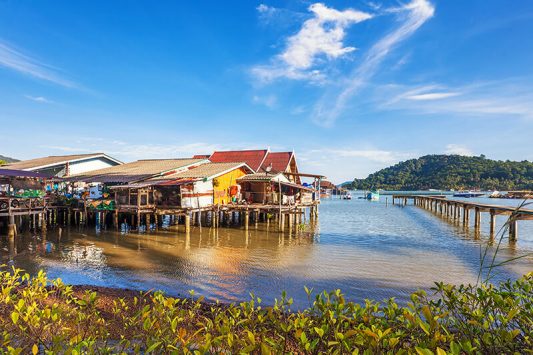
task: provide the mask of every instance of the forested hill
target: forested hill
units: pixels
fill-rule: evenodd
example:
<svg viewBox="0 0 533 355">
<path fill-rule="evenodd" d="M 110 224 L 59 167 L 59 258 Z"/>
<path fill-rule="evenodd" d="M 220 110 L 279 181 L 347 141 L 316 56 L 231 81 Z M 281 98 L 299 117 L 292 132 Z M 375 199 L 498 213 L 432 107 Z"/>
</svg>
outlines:
<svg viewBox="0 0 533 355">
<path fill-rule="evenodd" d="M 0 165 L 7 163 L 15 162 L 19 161 L 19 160 L 12 158 L 1 155 L 0 156 Z"/>
<path fill-rule="evenodd" d="M 363 190 L 373 188 L 391 190 L 453 189 L 458 190 L 478 188 L 484 190 L 533 190 L 533 163 L 528 161 L 515 162 L 511 161 L 498 161 L 487 159 L 482 155 L 478 157 L 471 157 L 455 155 L 428 155 L 416 159 L 412 159 L 381 170 L 370 175 L 365 179 L 354 179 L 353 188 Z"/>
</svg>

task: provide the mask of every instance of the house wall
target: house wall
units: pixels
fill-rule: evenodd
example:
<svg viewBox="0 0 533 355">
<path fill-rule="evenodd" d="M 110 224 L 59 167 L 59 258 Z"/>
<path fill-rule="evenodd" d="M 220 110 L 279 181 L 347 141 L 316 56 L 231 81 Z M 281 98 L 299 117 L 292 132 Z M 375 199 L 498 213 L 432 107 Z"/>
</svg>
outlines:
<svg viewBox="0 0 533 355">
<path fill-rule="evenodd" d="M 181 185 L 181 206 L 184 208 L 198 208 L 207 207 L 213 204 L 213 184 L 211 180 L 205 182 L 203 181 L 198 181 L 193 184 Z"/>
<path fill-rule="evenodd" d="M 81 161 L 73 162 L 69 164 L 69 175 L 72 175 L 109 167 L 119 165 L 114 162 L 103 157 L 93 158 Z M 53 176 L 64 177 L 66 170 L 66 164 L 59 164 L 40 169 L 31 169 L 34 171 Z"/>
<path fill-rule="evenodd" d="M 222 205 L 231 202 L 231 197 L 229 194 L 230 186 L 237 185 L 237 179 L 247 174 L 244 168 L 238 168 L 218 177 L 215 178 L 214 189 L 214 204 L 218 204 Z"/>
<path fill-rule="evenodd" d="M 95 158 L 87 160 L 75 162 L 69 164 L 69 175 L 79 174 L 86 172 L 118 165 L 118 164 L 102 157 L 100 158 Z"/>
<path fill-rule="evenodd" d="M 295 173 L 299 173 L 296 162 L 294 155 L 293 155 L 290 162 L 286 172 Z M 301 184 L 301 180 L 299 176 L 291 175 L 289 175 L 289 180 L 292 182 L 299 184 Z"/>
</svg>

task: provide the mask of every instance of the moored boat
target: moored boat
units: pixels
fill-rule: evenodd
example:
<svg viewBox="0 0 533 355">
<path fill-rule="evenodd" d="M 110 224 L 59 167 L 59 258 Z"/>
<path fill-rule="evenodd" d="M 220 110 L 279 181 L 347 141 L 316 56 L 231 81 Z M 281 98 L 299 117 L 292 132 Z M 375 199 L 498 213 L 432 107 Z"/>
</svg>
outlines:
<svg viewBox="0 0 533 355">
<path fill-rule="evenodd" d="M 369 192 L 368 192 L 366 196 L 366 199 L 370 201 L 378 201 L 380 196 L 378 191 L 377 190 L 373 190 Z"/>
<path fill-rule="evenodd" d="M 454 197 L 461 197 L 466 198 L 479 197 L 485 195 L 485 193 L 479 192 L 465 191 L 461 191 L 453 194 Z"/>
</svg>

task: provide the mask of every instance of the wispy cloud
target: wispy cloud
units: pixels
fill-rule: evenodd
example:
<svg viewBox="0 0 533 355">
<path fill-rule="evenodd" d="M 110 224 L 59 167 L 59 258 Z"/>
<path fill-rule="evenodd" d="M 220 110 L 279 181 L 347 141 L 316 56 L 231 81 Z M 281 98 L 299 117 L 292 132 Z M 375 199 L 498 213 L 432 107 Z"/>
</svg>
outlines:
<svg viewBox="0 0 533 355">
<path fill-rule="evenodd" d="M 474 154 L 470 149 L 463 145 L 455 144 L 448 144 L 445 149 L 445 153 L 448 154 L 452 154 L 466 156 L 473 156 Z"/>
<path fill-rule="evenodd" d="M 356 50 L 356 47 L 344 46 L 345 31 L 350 25 L 370 19 L 372 15 L 364 12 L 351 9 L 341 11 L 328 7 L 321 3 L 314 3 L 308 9 L 314 16 L 305 21 L 298 32 L 287 39 L 285 50 L 271 60 L 270 64 L 252 67 L 252 74 L 262 82 L 270 82 L 279 78 L 300 79 L 306 79 L 314 81 L 320 81 L 324 79 L 324 75 L 316 66 L 318 60 L 324 58 L 328 60 L 336 59 Z M 262 15 L 267 14 L 271 16 L 274 10 L 266 5 L 260 5 L 257 9 Z"/>
<path fill-rule="evenodd" d="M 30 100 L 40 103 L 54 103 L 54 102 L 42 96 L 37 96 L 25 95 L 24 97 Z"/>
<path fill-rule="evenodd" d="M 445 113 L 463 116 L 481 116 L 488 117 L 515 116 L 528 119 L 533 119 L 533 96 L 531 86 L 526 80 L 518 80 L 508 79 L 508 80 L 488 82 L 477 82 L 458 87 L 450 88 L 437 84 L 432 84 L 413 87 L 402 85 L 390 85 L 377 92 L 376 96 L 383 100 L 380 107 L 386 109 L 399 109 L 421 114 L 440 114 Z"/>
<path fill-rule="evenodd" d="M 37 79 L 46 81 L 69 88 L 78 88 L 77 84 L 64 78 L 58 73 L 58 69 L 44 63 L 30 56 L 25 54 L 4 42 L 0 42 L 0 66 L 16 71 L 20 73 Z"/>
<path fill-rule="evenodd" d="M 258 95 L 254 95 L 252 98 L 252 102 L 255 104 L 263 105 L 270 109 L 274 109 L 276 107 L 278 100 L 277 101 L 277 96 L 273 95 L 268 95 L 264 96 Z"/>
<path fill-rule="evenodd" d="M 432 4 L 426 0 L 413 0 L 402 7 L 390 10 L 389 11 L 397 15 L 402 21 L 398 27 L 386 35 L 371 47 L 361 64 L 355 69 L 349 78 L 340 89 L 325 94 L 316 104 L 314 109 L 313 118 L 316 123 L 325 126 L 331 126 L 344 111 L 348 101 L 362 89 L 369 80 L 375 75 L 386 56 L 400 43 L 408 38 L 414 33 L 428 20 L 434 15 L 434 8 Z"/>
<path fill-rule="evenodd" d="M 460 95 L 459 93 L 453 92 L 434 92 L 432 93 L 427 93 L 414 95 L 406 96 L 405 98 L 409 100 L 423 101 L 432 100 L 439 100 L 456 96 Z"/>
</svg>

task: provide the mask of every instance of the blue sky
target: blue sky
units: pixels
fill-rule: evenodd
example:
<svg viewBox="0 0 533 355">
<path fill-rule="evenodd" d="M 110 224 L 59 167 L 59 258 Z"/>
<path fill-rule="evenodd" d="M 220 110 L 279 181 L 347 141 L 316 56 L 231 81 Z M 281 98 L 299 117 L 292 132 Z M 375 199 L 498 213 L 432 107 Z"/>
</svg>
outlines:
<svg viewBox="0 0 533 355">
<path fill-rule="evenodd" d="M 23 159 L 47 155 L 103 151 L 124 161 L 155 157 L 185 157 L 218 149 L 260 148 L 269 146 L 273 150 L 296 150 L 301 171 L 323 173 L 337 183 L 359 177 L 405 159 L 433 153 L 483 154 L 493 159 L 533 160 L 533 2 L 529 1 L 434 0 L 390 1 L 211 1 L 195 2 L 67 1 L 20 1 L 0 1 L 0 154 Z"/>
</svg>

